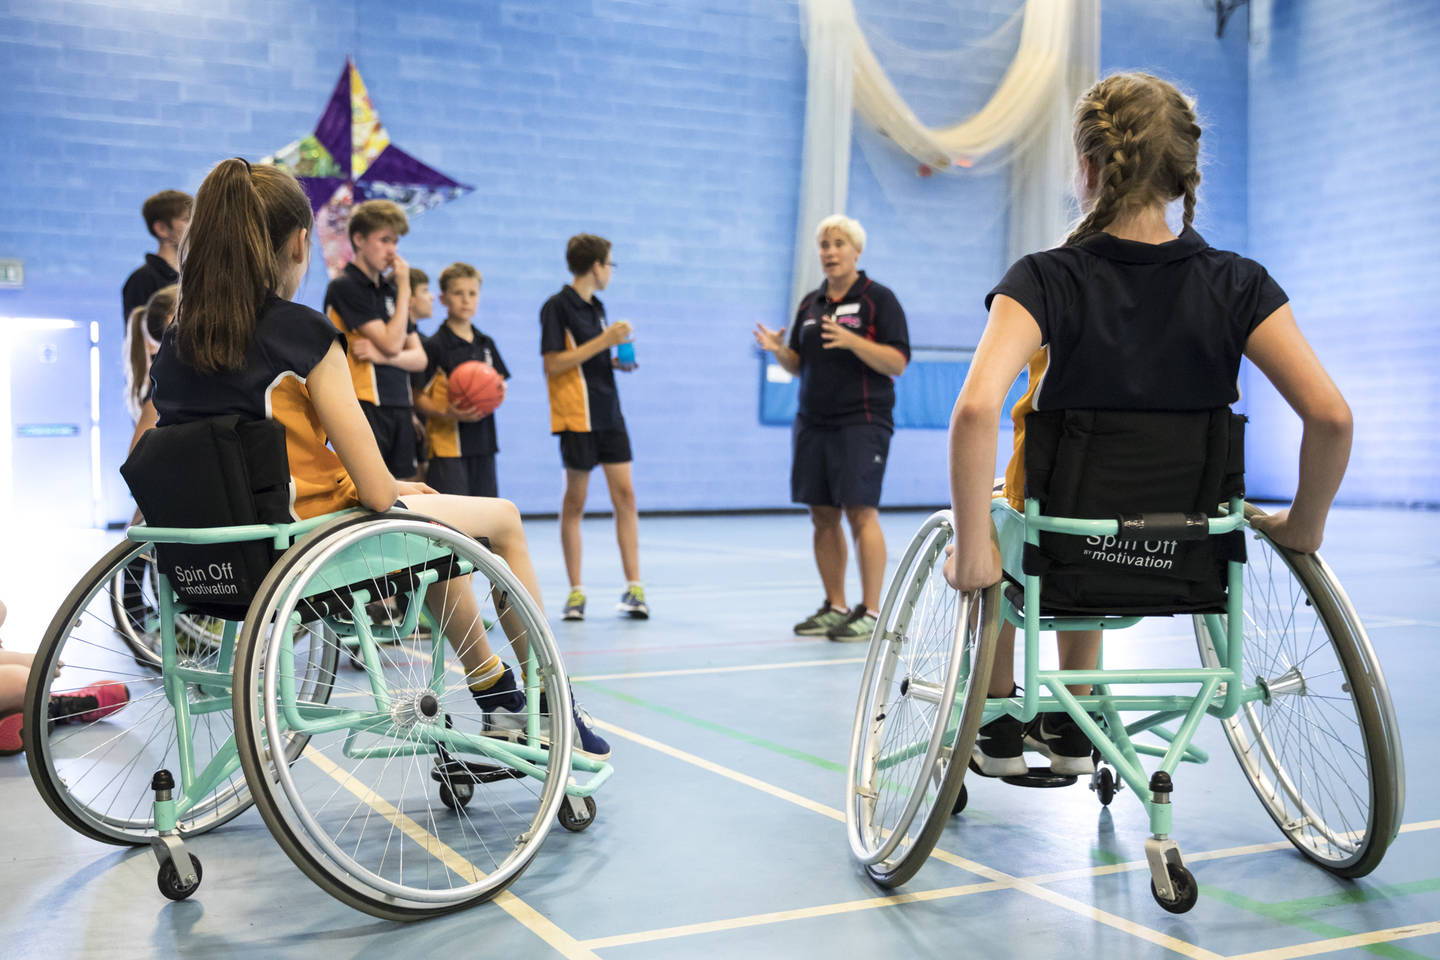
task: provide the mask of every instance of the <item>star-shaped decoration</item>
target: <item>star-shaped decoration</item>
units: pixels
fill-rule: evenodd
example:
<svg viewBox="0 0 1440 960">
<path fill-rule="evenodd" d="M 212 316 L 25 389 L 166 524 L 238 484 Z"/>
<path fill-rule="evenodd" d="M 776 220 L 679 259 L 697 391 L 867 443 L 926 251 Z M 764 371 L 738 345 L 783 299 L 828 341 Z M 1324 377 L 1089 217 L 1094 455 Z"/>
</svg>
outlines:
<svg viewBox="0 0 1440 960">
<path fill-rule="evenodd" d="M 458 183 L 394 146 L 379 120 L 364 83 L 349 58 L 314 132 L 260 161 L 289 169 L 295 174 L 310 201 L 316 220 L 316 231 L 330 277 L 337 276 L 354 255 L 345 229 L 352 206 L 368 199 L 389 199 L 413 215 L 468 193 L 473 187 Z"/>
</svg>

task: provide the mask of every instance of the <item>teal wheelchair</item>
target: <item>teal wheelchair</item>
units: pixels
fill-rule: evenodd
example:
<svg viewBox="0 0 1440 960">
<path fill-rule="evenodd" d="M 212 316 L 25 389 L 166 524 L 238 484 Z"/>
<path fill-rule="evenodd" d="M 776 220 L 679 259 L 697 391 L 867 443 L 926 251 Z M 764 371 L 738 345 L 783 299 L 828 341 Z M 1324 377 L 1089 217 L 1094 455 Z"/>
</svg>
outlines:
<svg viewBox="0 0 1440 960">
<path fill-rule="evenodd" d="M 482 544 L 437 521 L 400 509 L 381 514 L 356 509 L 296 522 L 251 522 L 209 527 L 136 525 L 76 584 L 55 614 L 36 655 L 26 695 L 24 733 L 32 778 L 51 811 L 77 832 L 105 843 L 151 847 L 159 863 L 157 883 L 166 898 L 182 900 L 198 889 L 203 871 L 190 842 L 255 806 L 284 853 L 321 888 L 356 910 L 403 922 L 461 909 L 499 895 L 533 861 L 554 822 L 578 832 L 596 820 L 595 792 L 611 777 L 611 765 L 575 753 L 570 684 L 545 616 L 501 558 Z M 481 635 L 523 681 L 528 707 L 502 727 L 477 705 L 452 647 Z M 425 629 L 420 612 L 428 589 L 440 582 L 470 583 L 481 621 L 460 623 L 449 604 L 431 605 L 432 629 Z M 93 688 L 123 683 L 127 696 L 122 706 L 87 714 L 55 710 L 64 693 Z"/>
<path fill-rule="evenodd" d="M 1147 810 L 1150 833 L 1145 848 L 1154 899 L 1166 911 L 1183 914 L 1197 903 L 1198 887 L 1172 835 L 1172 811 L 1184 788 L 1178 767 L 1209 760 L 1193 738 L 1206 714 L 1218 719 L 1245 777 L 1270 817 L 1303 856 L 1341 877 L 1361 877 L 1377 867 L 1401 825 L 1405 794 L 1401 741 L 1385 678 L 1355 608 L 1320 556 L 1295 554 L 1248 524 L 1262 510 L 1243 499 L 1243 419 L 1222 410 L 1189 413 L 1046 412 L 1026 418 L 1024 513 L 998 498 L 991 504 L 1005 572 L 1000 584 L 964 596 L 947 586 L 941 567 L 954 531 L 949 510 L 928 516 L 908 545 L 887 590 L 866 661 L 851 739 L 845 810 L 851 852 L 875 882 L 892 888 L 909 880 L 930 856 L 948 820 L 968 804 L 965 777 L 980 726 L 1006 713 L 1029 725 L 1045 712 L 1066 711 L 1090 739 L 1096 766 L 1089 785 L 1104 806 L 1127 787 Z M 1191 618 L 1197 659 L 1188 665 L 1109 669 L 1082 670 L 1040 669 L 1040 633 L 1100 629 L 1111 649 L 1126 638 L 1108 634 L 1156 616 Z M 1011 624 L 1024 642 L 1019 688 L 1011 697 L 987 697 L 1001 624 Z M 1072 782 L 1033 766 L 1017 783 L 1039 787 Z M 1066 684 L 1091 687 L 1090 695 L 1074 695 Z M 1159 758 L 1148 775 L 1141 757 Z"/>
</svg>

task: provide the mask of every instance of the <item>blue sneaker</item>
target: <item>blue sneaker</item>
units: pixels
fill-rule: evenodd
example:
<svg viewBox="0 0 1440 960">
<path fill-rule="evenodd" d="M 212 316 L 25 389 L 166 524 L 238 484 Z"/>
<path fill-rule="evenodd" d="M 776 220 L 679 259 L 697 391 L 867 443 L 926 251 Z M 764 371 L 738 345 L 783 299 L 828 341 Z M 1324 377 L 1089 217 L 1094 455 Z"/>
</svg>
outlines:
<svg viewBox="0 0 1440 960">
<path fill-rule="evenodd" d="M 625 614 L 634 619 L 648 619 L 649 613 L 648 606 L 645 601 L 643 585 L 630 585 L 622 595 L 616 607 L 617 611 Z"/>
<path fill-rule="evenodd" d="M 575 700 L 572 689 L 572 714 L 575 731 L 572 751 L 593 760 L 607 760 L 611 755 L 611 748 L 608 742 L 591 728 L 589 715 Z M 548 697 L 542 690 L 540 702 L 542 739 L 548 739 L 549 721 Z"/>
<path fill-rule="evenodd" d="M 583 621 L 585 614 L 586 598 L 585 593 L 581 590 L 572 589 L 568 596 L 562 612 L 562 620 L 569 621 Z"/>
<path fill-rule="evenodd" d="M 524 732 L 527 718 L 527 702 L 524 692 L 520 690 L 510 666 L 505 665 L 500 677 L 492 687 L 483 691 L 469 691 L 482 712 L 485 734 L 509 738 Z"/>
</svg>

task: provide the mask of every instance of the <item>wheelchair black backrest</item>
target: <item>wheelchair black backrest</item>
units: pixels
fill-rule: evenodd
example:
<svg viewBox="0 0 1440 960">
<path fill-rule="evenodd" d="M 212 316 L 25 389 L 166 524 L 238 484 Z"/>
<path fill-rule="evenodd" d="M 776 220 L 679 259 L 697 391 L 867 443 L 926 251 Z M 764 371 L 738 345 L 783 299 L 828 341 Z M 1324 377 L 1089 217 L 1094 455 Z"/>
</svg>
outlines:
<svg viewBox="0 0 1440 960">
<path fill-rule="evenodd" d="M 1215 537 L 1198 536 L 1197 514 L 1212 518 L 1231 496 L 1244 496 L 1243 436 L 1245 419 L 1226 408 L 1189 412 L 1074 410 L 1035 412 L 1026 417 L 1025 442 L 1026 496 L 1038 499 L 1045 516 L 1122 520 L 1122 533 L 1115 537 L 1084 537 L 1042 532 L 1038 549 L 1026 547 L 1024 573 L 1042 575 L 1041 609 L 1056 614 L 1160 614 L 1225 611 L 1228 560 L 1244 561 L 1245 541 L 1240 531 Z"/>
<path fill-rule="evenodd" d="M 250 421 L 231 415 L 156 428 L 144 433 L 120 471 L 149 526 L 191 528 L 291 522 L 289 465 L 283 425 L 273 420 Z M 183 603 L 209 615 L 240 620 L 277 554 L 270 539 L 212 544 L 155 544 L 156 562 Z"/>
</svg>

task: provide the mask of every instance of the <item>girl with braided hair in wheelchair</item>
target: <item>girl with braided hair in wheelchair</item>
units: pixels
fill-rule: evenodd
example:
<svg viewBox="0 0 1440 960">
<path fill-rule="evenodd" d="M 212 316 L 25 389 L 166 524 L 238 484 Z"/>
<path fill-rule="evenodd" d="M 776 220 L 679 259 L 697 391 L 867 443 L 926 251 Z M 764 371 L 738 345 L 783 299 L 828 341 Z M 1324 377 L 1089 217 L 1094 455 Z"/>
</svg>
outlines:
<svg viewBox="0 0 1440 960">
<path fill-rule="evenodd" d="M 1085 215 L 1060 247 L 1026 256 L 1013 265 L 987 298 L 989 319 L 952 414 L 949 442 L 955 537 L 944 566 L 945 578 L 958 591 L 979 590 L 1001 581 L 1002 561 L 991 513 L 996 440 L 1004 396 L 1028 362 L 1029 390 L 1013 410 L 1014 447 L 1002 493 L 1017 510 L 1024 510 L 1026 415 L 1041 410 L 1199 411 L 1225 407 L 1238 400 L 1237 377 L 1242 356 L 1248 357 L 1303 420 L 1298 486 L 1290 508 L 1252 521 L 1272 542 L 1306 554 L 1321 545 L 1327 514 L 1347 465 L 1353 427 L 1348 406 L 1299 330 L 1284 292 L 1257 262 L 1209 246 L 1192 226 L 1199 182 L 1198 143 L 1201 134 L 1191 102 L 1166 80 L 1134 72 L 1110 76 L 1092 87 L 1076 105 L 1074 137 L 1079 169 L 1076 184 Z M 1074 719 L 1063 711 L 1042 713 L 1028 728 L 1006 713 L 980 727 L 972 762 L 986 776 L 1025 775 L 1024 745 L 1049 755 L 1053 774 L 1074 775 L 1094 773 L 1091 743 Z M 1093 670 L 1099 659 L 1101 630 L 1059 632 L 1060 669 Z M 993 698 L 1014 696 L 1014 625 L 1003 625 L 987 694 Z M 1166 221 L 1167 204 L 1182 200 L 1182 228 L 1177 236 Z M 1089 694 L 1090 686 L 1068 686 L 1077 695 Z"/>
<path fill-rule="evenodd" d="M 322 315 L 290 300 L 307 271 L 313 218 L 309 200 L 289 171 L 235 159 L 218 163 L 197 191 L 192 219 L 181 251 L 182 291 L 176 322 L 168 329 L 152 367 L 153 393 L 139 430 L 237 414 L 247 420 L 275 420 L 284 427 L 290 475 L 291 513 L 295 521 L 358 506 L 381 512 L 401 507 L 443 522 L 471 537 L 484 537 L 539 605 L 541 595 L 517 507 L 503 499 L 441 495 L 422 483 L 397 481 L 389 472 L 357 400 L 340 335 Z M 486 729 L 504 734 L 524 727 L 527 700 L 512 670 L 491 650 L 469 575 L 435 583 L 425 599 L 435 623 L 451 625 L 445 634 L 463 664 L 470 691 L 485 716 Z M 576 710 L 576 751 L 599 760 L 608 756 L 611 749 Z"/>
</svg>

